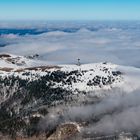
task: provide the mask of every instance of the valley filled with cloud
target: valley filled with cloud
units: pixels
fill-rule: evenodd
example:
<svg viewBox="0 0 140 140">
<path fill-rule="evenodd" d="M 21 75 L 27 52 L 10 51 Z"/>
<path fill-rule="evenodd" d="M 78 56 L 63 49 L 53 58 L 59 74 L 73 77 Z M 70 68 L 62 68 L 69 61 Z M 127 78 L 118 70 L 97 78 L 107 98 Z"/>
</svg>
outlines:
<svg viewBox="0 0 140 140">
<path fill-rule="evenodd" d="M 0 39 L 1 45 L 0 52 L 4 52 L 16 54 L 21 55 L 26 55 L 39 54 L 41 59 L 45 59 L 48 63 L 57 64 L 68 64 L 76 63 L 78 57 L 81 59 L 81 63 L 102 62 L 106 61 L 118 64 L 125 65 L 129 65 L 137 67 L 140 67 L 139 61 L 140 59 L 139 50 L 140 52 L 140 40 L 139 42 L 140 29 L 139 28 L 140 22 L 136 21 L 137 22 L 131 21 L 120 21 L 115 22 L 111 21 L 97 22 L 71 22 L 58 22 L 52 21 L 54 22 L 42 22 L 30 24 L 26 23 L 23 27 L 23 23 L 20 24 L 16 23 L 4 24 L 0 23 Z"/>
</svg>

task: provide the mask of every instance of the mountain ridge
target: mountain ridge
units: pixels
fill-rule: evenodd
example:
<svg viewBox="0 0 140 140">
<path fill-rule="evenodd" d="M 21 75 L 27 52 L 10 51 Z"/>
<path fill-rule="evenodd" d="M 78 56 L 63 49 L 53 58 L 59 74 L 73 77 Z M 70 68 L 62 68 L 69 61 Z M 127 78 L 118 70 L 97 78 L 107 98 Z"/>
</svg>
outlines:
<svg viewBox="0 0 140 140">
<path fill-rule="evenodd" d="M 70 106 L 84 104 L 89 104 L 93 103 L 100 101 L 102 97 L 109 96 L 104 92 L 98 92 L 101 91 L 108 91 L 115 88 L 120 88 L 125 89 L 130 85 L 127 83 L 129 75 L 129 72 L 127 71 L 128 67 L 120 66 L 114 64 L 108 63 L 98 63 L 78 65 L 64 65 L 50 66 L 42 64 L 43 65 L 35 65 L 39 63 L 33 61 L 39 61 L 33 59 L 31 60 L 27 58 L 19 56 L 9 56 L 3 55 L 3 57 L 0 57 L 0 63 L 2 64 L 5 60 L 5 64 L 8 63 L 8 65 L 0 65 L 0 114 L 0 132 L 4 134 L 11 135 L 14 137 L 19 136 L 32 136 L 36 134 L 41 131 L 38 126 L 40 124 L 40 120 L 44 119 L 50 110 L 56 107 L 61 106 Z M 10 57 L 11 59 L 15 58 L 17 63 L 9 64 L 6 59 Z M 137 79 L 140 74 L 140 70 L 133 68 L 130 69 L 133 71 L 137 71 L 138 74 Z M 23 60 L 27 60 L 22 66 L 17 64 Z M 63 112 L 63 109 L 58 111 L 58 114 L 62 114 L 60 113 Z M 54 128 L 48 130 L 51 132 Z M 18 57 L 18 63 L 17 61 Z"/>
</svg>

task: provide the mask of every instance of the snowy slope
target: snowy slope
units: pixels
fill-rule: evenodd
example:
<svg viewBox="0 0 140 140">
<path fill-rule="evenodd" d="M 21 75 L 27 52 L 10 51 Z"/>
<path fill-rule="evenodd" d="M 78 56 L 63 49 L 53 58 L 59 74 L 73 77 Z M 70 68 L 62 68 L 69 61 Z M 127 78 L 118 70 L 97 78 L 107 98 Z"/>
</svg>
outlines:
<svg viewBox="0 0 140 140">
<path fill-rule="evenodd" d="M 34 59 L 29 59 L 28 57 L 24 56 L 19 56 L 11 54 L 0 54 L 0 68 L 6 67 L 15 69 L 16 68 L 22 68 L 35 66 L 40 65 L 38 66 L 45 65 L 46 63 L 46 62 Z"/>
<path fill-rule="evenodd" d="M 51 72 L 51 73 L 55 71 L 59 73 L 60 70 L 62 73 L 68 75 L 63 79 L 65 79 L 65 83 L 61 82 L 63 81 L 58 82 L 54 82 L 54 87 L 60 87 L 74 91 L 84 91 L 88 92 L 97 89 L 103 88 L 107 89 L 111 87 L 112 86 L 116 86 L 120 85 L 123 81 L 121 75 L 121 73 L 116 75 L 113 75 L 113 71 L 116 71 L 117 66 L 109 63 L 105 64 L 101 63 L 93 64 L 85 64 L 80 66 L 74 65 L 68 65 L 50 66 L 46 66 L 42 67 L 41 65 L 37 66 L 37 64 L 39 64 L 38 60 L 31 60 L 24 57 L 19 57 L 12 55 L 11 56 L 12 60 L 16 60 L 15 64 L 10 64 L 12 63 L 8 62 L 6 58 L 1 59 L 0 62 L 1 65 L 0 74 L 2 77 L 13 76 L 17 77 L 18 76 L 22 79 L 26 79 L 35 80 L 41 77 L 46 75 Z M 21 65 L 18 64 L 20 63 Z M 37 67 L 32 67 L 35 66 Z"/>
<path fill-rule="evenodd" d="M 9 54 L 1 54 L 0 57 L 0 76 L 3 77 L 12 76 L 19 77 L 22 79 L 26 79 L 35 80 L 40 78 L 40 77 L 53 74 L 55 72 L 57 73 L 56 78 L 61 76 L 61 80 L 59 82 L 54 80 L 53 83 L 53 88 L 61 87 L 61 88 L 73 91 L 77 94 L 77 91 L 83 91 L 88 92 L 96 90 L 104 89 L 107 90 L 113 88 L 121 87 L 122 89 L 126 91 L 126 90 L 130 91 L 135 90 L 140 87 L 139 86 L 140 84 L 139 80 L 140 76 L 140 70 L 136 68 L 123 66 L 119 66 L 114 64 L 108 63 L 100 63 L 88 64 L 84 64 L 80 66 L 76 65 L 65 65 L 51 66 L 47 66 L 46 62 L 41 61 L 36 59 L 30 59 L 26 57 L 22 56 L 18 56 Z"/>
</svg>

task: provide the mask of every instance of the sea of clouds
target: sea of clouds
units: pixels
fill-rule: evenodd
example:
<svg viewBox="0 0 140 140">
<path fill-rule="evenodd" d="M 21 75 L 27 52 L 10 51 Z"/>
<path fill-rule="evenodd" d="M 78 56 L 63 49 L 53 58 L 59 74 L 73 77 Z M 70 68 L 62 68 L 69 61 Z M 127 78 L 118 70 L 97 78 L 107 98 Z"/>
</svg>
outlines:
<svg viewBox="0 0 140 140">
<path fill-rule="evenodd" d="M 136 21 L 113 21 L 100 21 L 74 22 L 66 22 L 62 21 L 56 22 L 40 22 L 30 22 L 21 22 L 17 23 L 13 22 L 0 22 L 0 42 L 3 47 L 0 47 L 0 52 L 11 53 L 21 55 L 29 55 L 38 53 L 41 57 L 40 58 L 48 61 L 53 64 L 66 64 L 76 63 L 78 57 L 81 59 L 81 63 L 87 63 L 102 62 L 106 61 L 118 64 L 125 65 L 129 65 L 137 67 L 140 67 L 140 42 L 139 38 L 140 34 L 140 22 Z M 6 33 L 2 30 L 5 29 Z"/>
</svg>

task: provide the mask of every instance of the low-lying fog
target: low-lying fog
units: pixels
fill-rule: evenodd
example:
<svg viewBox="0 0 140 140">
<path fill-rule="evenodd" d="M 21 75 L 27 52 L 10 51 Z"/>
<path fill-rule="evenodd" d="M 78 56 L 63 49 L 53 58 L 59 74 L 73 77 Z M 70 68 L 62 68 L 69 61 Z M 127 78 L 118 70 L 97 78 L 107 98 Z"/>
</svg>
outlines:
<svg viewBox="0 0 140 140">
<path fill-rule="evenodd" d="M 127 93 L 118 89 L 113 89 L 110 91 L 103 91 L 105 92 L 109 92 L 108 96 L 101 98 L 95 103 L 90 103 L 85 105 L 83 104 L 76 106 L 60 107 L 52 109 L 49 113 L 44 119 L 40 121 L 39 125 L 39 129 L 48 130 L 55 128 L 58 125 L 65 122 L 75 122 L 84 123 L 82 122 L 88 123 L 83 127 L 81 129 L 82 135 L 87 134 L 93 135 L 101 134 L 103 135 L 118 134 L 122 132 L 133 132 L 140 131 L 140 95 L 139 90 L 131 92 L 132 93 Z M 90 96 L 95 93 L 89 93 Z M 88 100 L 88 94 L 86 100 L 87 102 Z"/>
<path fill-rule="evenodd" d="M 41 22 L 29 24 L 25 23 L 16 24 L 12 23 L 7 24 L 1 23 L 0 26 L 1 30 L 0 43 L 4 46 L 5 43 L 5 47 L 0 48 L 0 52 L 7 52 L 21 55 L 40 54 L 40 59 L 44 59 L 47 63 L 55 64 L 76 63 L 77 58 L 81 58 L 81 63 L 91 63 L 96 62 L 107 61 L 112 62 L 118 64 L 135 66 L 140 68 L 140 43 L 139 39 L 140 33 L 140 22 L 136 21 L 131 22 L 127 21 L 119 21 L 113 22 L 101 21 L 99 22 L 94 21 L 90 22 Z M 5 32 L 1 29 L 6 29 L 14 29 L 9 32 L 7 30 L 5 34 Z M 22 31 L 25 29 L 25 32 Z"/>
</svg>

